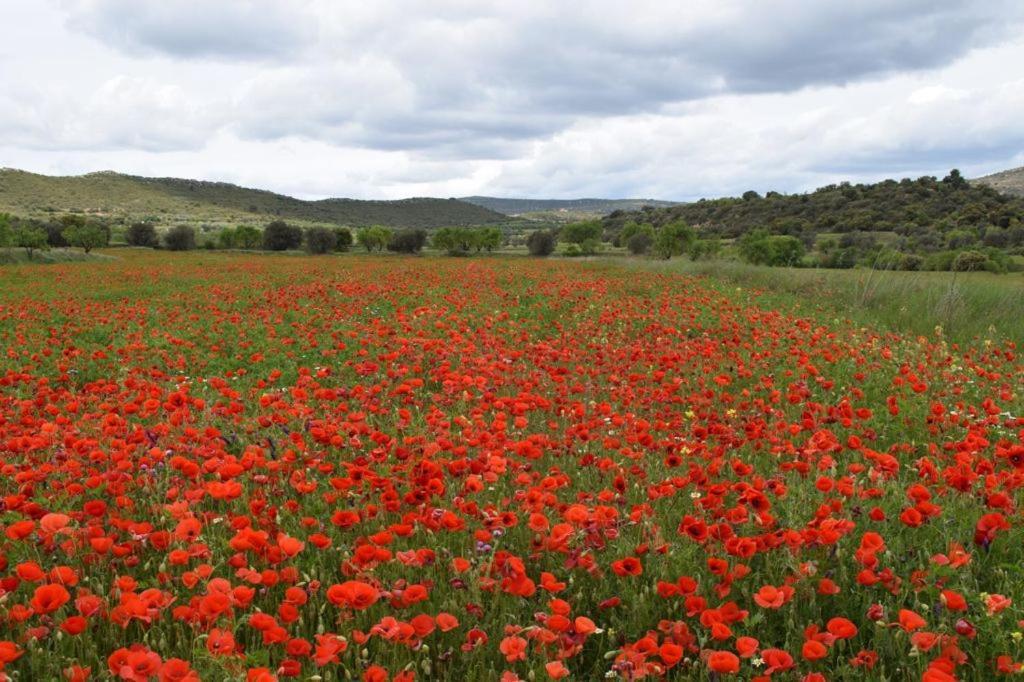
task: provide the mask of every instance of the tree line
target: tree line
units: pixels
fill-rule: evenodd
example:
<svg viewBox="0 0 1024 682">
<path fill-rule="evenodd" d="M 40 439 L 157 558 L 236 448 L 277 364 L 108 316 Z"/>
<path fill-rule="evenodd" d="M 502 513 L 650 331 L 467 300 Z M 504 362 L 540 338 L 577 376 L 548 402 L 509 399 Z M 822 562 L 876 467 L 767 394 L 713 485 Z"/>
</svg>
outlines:
<svg viewBox="0 0 1024 682">
<path fill-rule="evenodd" d="M 988 186 L 970 183 L 955 169 L 942 179 L 929 176 L 916 179 L 890 180 L 869 184 L 836 183 L 805 194 L 785 195 L 772 191 L 763 196 L 752 190 L 737 198 L 707 200 L 667 207 L 613 212 L 601 220 L 603 240 L 635 250 L 629 245 L 635 231 L 655 233 L 662 226 L 681 221 L 692 226 L 712 249 L 716 240 L 733 242 L 737 256 L 751 263 L 836 268 L 866 267 L 911 270 L 959 270 L 982 269 L 1000 272 L 1013 268 L 1012 254 L 1024 254 L 1024 198 L 1007 196 Z M 640 246 L 647 238 L 635 237 Z"/>
</svg>

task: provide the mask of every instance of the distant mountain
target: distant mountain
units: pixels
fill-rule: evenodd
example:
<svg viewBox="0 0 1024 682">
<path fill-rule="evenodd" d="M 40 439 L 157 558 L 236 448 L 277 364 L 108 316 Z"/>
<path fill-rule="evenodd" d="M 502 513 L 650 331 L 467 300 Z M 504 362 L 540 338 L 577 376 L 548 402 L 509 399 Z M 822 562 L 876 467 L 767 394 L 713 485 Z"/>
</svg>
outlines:
<svg viewBox="0 0 1024 682">
<path fill-rule="evenodd" d="M 508 217 L 482 206 L 453 199 L 414 198 L 391 201 L 336 199 L 307 201 L 263 190 L 245 188 L 229 183 L 173 178 L 147 178 L 106 171 L 77 176 L 48 176 L 12 169 L 0 169 L 0 212 L 33 217 L 44 217 L 71 212 L 90 213 L 117 222 L 148 220 L 161 224 L 193 223 L 262 225 L 274 219 L 282 219 L 306 224 L 321 223 L 355 226 L 378 224 L 396 227 L 434 227 L 456 225 L 475 225 L 508 222 Z"/>
<path fill-rule="evenodd" d="M 1021 167 L 995 173 L 972 180 L 970 182 L 988 185 L 1003 193 L 1018 196 L 1024 196 L 1024 167 Z"/>
<path fill-rule="evenodd" d="M 581 214 L 606 215 L 616 210 L 638 210 L 644 206 L 665 207 L 676 205 L 678 202 L 644 199 L 609 199 L 587 198 L 565 200 L 543 199 L 524 199 L 477 196 L 461 197 L 459 200 L 508 215 L 519 215 L 533 213 L 563 212 Z"/>
</svg>

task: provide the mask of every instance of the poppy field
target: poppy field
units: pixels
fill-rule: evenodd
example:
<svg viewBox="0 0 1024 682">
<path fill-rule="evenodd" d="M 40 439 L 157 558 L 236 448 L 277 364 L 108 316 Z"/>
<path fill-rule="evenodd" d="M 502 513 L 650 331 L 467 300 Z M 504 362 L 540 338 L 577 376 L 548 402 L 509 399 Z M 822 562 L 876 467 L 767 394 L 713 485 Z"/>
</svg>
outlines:
<svg viewBox="0 0 1024 682">
<path fill-rule="evenodd" d="M 1012 341 L 987 339 L 960 345 L 932 336 L 900 335 L 764 306 L 756 293 L 704 279 L 606 264 L 505 258 L 267 257 L 126 252 L 111 261 L 7 268 L 0 273 L 0 666 L 12 680 L 249 680 L 708 680 L 987 680 L 1021 672 L 1024 655 L 1024 359 Z"/>
</svg>

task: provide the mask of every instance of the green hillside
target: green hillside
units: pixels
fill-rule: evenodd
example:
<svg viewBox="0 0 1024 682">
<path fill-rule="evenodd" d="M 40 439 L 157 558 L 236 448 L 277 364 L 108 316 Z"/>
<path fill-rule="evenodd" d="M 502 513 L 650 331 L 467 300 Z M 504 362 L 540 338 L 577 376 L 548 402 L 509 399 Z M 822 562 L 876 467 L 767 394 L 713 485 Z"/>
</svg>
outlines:
<svg viewBox="0 0 1024 682">
<path fill-rule="evenodd" d="M 306 201 L 263 190 L 245 188 L 227 183 L 171 178 L 148 178 L 121 174 L 107 171 L 67 177 L 46 176 L 13 169 L 1 169 L 0 174 L 0 211 L 22 216 L 43 218 L 68 213 L 86 213 L 116 224 L 144 220 L 162 224 L 188 223 L 222 225 L 262 225 L 274 219 L 282 219 L 301 224 L 332 224 L 358 226 L 377 224 L 398 227 L 424 227 L 507 223 L 508 217 L 486 208 L 454 199 L 415 198 L 392 201 L 337 199 Z"/>
<path fill-rule="evenodd" d="M 836 183 L 805 194 L 792 194 L 747 192 L 741 197 L 717 199 L 632 212 L 616 211 L 602 219 L 604 237 L 619 244 L 638 231 L 653 230 L 682 221 L 696 229 L 697 236 L 722 244 L 733 244 L 752 262 L 772 262 L 763 250 L 786 244 L 790 264 L 845 268 L 860 265 L 898 269 L 948 270 L 952 268 L 1006 270 L 1016 268 L 1017 257 L 1024 254 L 1024 198 L 1005 194 L 984 183 L 970 183 L 954 169 L 943 179 L 927 176 L 916 179 L 890 180 L 869 184 Z"/>
<path fill-rule="evenodd" d="M 553 199 L 525 199 L 478 196 L 460 197 L 460 200 L 480 206 L 508 215 L 541 214 L 555 214 L 562 212 L 576 216 L 602 216 L 617 210 L 639 210 L 645 206 L 664 207 L 675 205 L 675 202 L 647 199 L 609 199 L 587 198 L 563 200 Z"/>
</svg>

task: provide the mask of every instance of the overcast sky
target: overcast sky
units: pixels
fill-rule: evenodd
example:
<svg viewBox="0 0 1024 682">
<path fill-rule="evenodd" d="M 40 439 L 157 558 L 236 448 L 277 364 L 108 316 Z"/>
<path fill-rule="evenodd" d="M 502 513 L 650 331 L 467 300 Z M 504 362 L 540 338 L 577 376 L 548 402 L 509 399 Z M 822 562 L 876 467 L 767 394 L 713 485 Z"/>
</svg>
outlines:
<svg viewBox="0 0 1024 682">
<path fill-rule="evenodd" d="M 802 191 L 835 181 L 942 174 L 954 166 L 973 176 L 1024 164 L 1024 3 L 1019 0 L 630 0 L 602 1 L 460 0 L 0 0 L 0 164 L 55 175 L 109 169 L 138 174 L 223 180 L 304 197 L 388 198 L 480 194 L 537 198 L 636 197 L 683 200 L 767 190 Z"/>
</svg>

